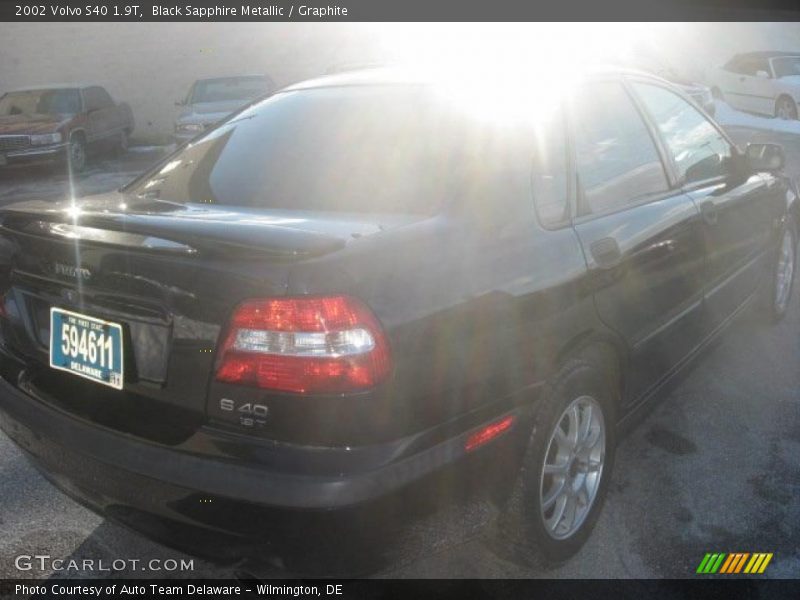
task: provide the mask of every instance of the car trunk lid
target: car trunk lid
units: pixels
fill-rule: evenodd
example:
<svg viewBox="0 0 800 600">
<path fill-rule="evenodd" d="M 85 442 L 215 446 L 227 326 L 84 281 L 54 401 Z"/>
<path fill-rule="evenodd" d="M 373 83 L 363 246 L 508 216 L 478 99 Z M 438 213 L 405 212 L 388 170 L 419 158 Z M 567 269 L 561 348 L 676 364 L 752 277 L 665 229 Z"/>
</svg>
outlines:
<svg viewBox="0 0 800 600">
<path fill-rule="evenodd" d="M 114 194 L 74 204 L 31 201 L 4 207 L 0 213 L 1 262 L 6 266 L 4 343 L 42 373 L 41 382 L 49 381 L 53 397 L 64 382 L 77 385 L 71 373 L 56 374 L 49 369 L 50 309 L 56 307 L 122 325 L 126 369 L 123 393 L 94 383 L 83 385 L 81 404 L 92 395 L 98 405 L 120 403 L 122 395 L 129 399 L 127 411 L 161 403 L 186 415 L 185 422 L 204 419 L 206 393 L 218 337 L 234 307 L 245 298 L 286 295 L 292 263 L 339 250 L 358 238 L 379 232 L 387 225 L 372 218 L 312 214 L 290 211 L 262 211 L 180 205 L 150 200 L 128 204 L 122 195 Z"/>
</svg>

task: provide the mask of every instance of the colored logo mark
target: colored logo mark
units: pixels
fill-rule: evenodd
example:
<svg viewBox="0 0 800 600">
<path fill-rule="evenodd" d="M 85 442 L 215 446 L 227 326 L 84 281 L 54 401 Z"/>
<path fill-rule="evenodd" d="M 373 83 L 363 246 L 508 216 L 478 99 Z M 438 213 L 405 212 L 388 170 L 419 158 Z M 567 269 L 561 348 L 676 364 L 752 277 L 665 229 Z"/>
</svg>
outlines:
<svg viewBox="0 0 800 600">
<path fill-rule="evenodd" d="M 759 574 L 763 573 L 773 557 L 773 553 L 706 553 L 696 571 L 699 574 Z"/>
</svg>

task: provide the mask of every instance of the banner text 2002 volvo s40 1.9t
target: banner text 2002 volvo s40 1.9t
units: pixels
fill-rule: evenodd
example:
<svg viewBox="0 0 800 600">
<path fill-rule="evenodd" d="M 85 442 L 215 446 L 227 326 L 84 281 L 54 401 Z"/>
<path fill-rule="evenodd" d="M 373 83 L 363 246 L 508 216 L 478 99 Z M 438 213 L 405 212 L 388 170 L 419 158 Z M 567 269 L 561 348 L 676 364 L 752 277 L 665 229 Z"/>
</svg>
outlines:
<svg viewBox="0 0 800 600">
<path fill-rule="evenodd" d="M 635 72 L 599 71 L 583 75 L 562 98 L 509 97 L 504 89 L 464 93 L 457 83 L 380 69 L 333 76 L 293 86 L 243 109 L 119 191 L 70 203 L 27 201 L 2 209 L 3 308 L 0 425 L 57 487 L 102 513 L 155 535 L 170 528 L 225 533 L 231 540 L 268 539 L 284 524 L 336 513 L 356 515 L 350 535 L 367 532 L 371 506 L 389 506 L 387 499 L 426 489 L 442 498 L 485 487 L 499 500 L 510 496 L 526 543 L 554 560 L 577 552 L 596 520 L 611 477 L 618 432 L 659 389 L 755 299 L 775 319 L 790 305 L 799 215 L 795 191 L 781 174 L 782 148 L 766 144 L 737 149 L 713 121 L 670 84 Z M 324 542 L 312 532 L 303 540 L 310 546 Z"/>
</svg>

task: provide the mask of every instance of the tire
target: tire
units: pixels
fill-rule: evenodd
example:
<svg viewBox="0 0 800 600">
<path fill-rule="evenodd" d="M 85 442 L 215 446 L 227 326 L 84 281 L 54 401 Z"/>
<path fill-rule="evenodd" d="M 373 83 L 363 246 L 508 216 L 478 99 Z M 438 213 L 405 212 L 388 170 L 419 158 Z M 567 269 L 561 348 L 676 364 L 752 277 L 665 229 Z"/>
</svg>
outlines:
<svg viewBox="0 0 800 600">
<path fill-rule="evenodd" d="M 793 99 L 787 96 L 780 96 L 776 102 L 775 109 L 775 117 L 786 120 L 798 120 L 798 111 L 797 106 Z"/>
<path fill-rule="evenodd" d="M 791 304 L 796 268 L 797 248 L 798 238 L 797 227 L 791 219 L 783 229 L 777 245 L 775 258 L 772 266 L 768 292 L 766 296 L 768 301 L 767 310 L 768 317 L 774 322 L 780 321 L 787 313 Z"/>
<path fill-rule="evenodd" d="M 68 163 L 72 172 L 81 172 L 85 169 L 87 161 L 86 144 L 83 138 L 79 135 L 75 135 L 70 138 L 70 142 L 68 148 Z"/>
<path fill-rule="evenodd" d="M 521 520 L 518 529 L 523 539 L 516 541 L 549 563 L 560 563 L 579 551 L 588 538 L 602 509 L 613 467 L 616 443 L 615 408 L 618 392 L 615 377 L 609 376 L 610 369 L 600 366 L 606 361 L 589 358 L 575 358 L 563 366 L 539 407 L 523 461 L 519 483 L 511 502 L 511 511 Z"/>
</svg>

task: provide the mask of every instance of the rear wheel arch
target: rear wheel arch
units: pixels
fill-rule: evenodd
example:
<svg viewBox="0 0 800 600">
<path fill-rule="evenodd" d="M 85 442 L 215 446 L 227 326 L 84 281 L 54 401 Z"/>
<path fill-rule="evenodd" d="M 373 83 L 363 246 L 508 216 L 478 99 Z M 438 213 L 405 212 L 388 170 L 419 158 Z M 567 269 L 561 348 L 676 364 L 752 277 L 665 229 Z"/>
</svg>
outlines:
<svg viewBox="0 0 800 600">
<path fill-rule="evenodd" d="M 628 360 L 628 351 L 623 341 L 614 334 L 594 331 L 587 331 L 571 339 L 559 352 L 552 377 L 556 377 L 563 365 L 573 359 L 579 359 L 584 360 L 596 366 L 608 377 L 609 383 L 618 394 L 617 406 L 620 406 L 625 382 Z"/>
<path fill-rule="evenodd" d="M 577 552 L 587 540 L 602 509 L 613 467 L 617 435 L 616 418 L 618 405 L 610 378 L 620 380 L 621 362 L 617 343 L 595 332 L 588 332 L 581 335 L 562 351 L 561 360 L 548 383 L 548 388 L 536 411 L 520 463 L 519 474 L 505 504 L 502 505 L 498 532 L 514 545 L 536 554 L 548 565 L 562 562 Z M 572 450 L 575 454 L 559 459 L 561 448 L 554 455 L 551 448 L 557 439 L 554 428 L 561 428 L 566 414 L 577 403 L 590 403 L 600 410 L 599 430 L 603 440 L 599 457 L 593 457 L 601 466 L 601 470 L 596 470 L 600 485 L 591 491 L 589 512 L 582 515 L 574 530 L 561 537 L 554 535 L 551 520 L 562 520 L 552 510 L 564 511 L 569 502 L 569 497 L 560 509 L 552 508 L 554 500 L 550 492 L 562 495 L 563 486 L 554 492 L 549 477 L 566 477 L 570 480 L 568 496 L 575 496 L 579 489 L 573 483 L 584 486 L 579 477 L 589 478 L 588 472 L 581 469 L 593 456 L 584 457 L 580 448 Z M 564 460 L 568 463 L 568 470 L 549 470 Z M 578 467 L 573 474 L 573 465 Z"/>
</svg>

